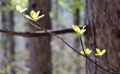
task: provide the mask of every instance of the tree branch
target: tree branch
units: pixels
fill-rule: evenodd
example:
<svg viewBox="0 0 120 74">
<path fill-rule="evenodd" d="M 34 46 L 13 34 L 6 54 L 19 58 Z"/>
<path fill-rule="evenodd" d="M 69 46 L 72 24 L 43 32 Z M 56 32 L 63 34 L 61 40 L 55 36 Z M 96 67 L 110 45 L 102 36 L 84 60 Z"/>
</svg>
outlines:
<svg viewBox="0 0 120 74">
<path fill-rule="evenodd" d="M 31 32 L 14 32 L 10 31 L 0 30 L 0 32 L 8 35 L 15 36 L 29 37 L 34 37 L 45 36 L 49 36 L 51 35 L 43 31 L 39 31 Z M 69 33 L 73 33 L 75 31 L 71 28 L 67 28 L 69 29 L 57 30 L 47 30 L 47 31 L 57 34 L 62 34 Z"/>
</svg>

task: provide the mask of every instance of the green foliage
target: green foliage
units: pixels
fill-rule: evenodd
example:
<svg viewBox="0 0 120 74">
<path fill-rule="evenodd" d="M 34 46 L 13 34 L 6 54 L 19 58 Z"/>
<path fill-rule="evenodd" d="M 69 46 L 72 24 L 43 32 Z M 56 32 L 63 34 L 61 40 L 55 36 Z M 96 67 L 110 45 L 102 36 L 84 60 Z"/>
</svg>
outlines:
<svg viewBox="0 0 120 74">
<path fill-rule="evenodd" d="M 29 74 L 28 71 L 24 71 L 23 74 Z"/>
<path fill-rule="evenodd" d="M 85 48 L 83 52 L 83 50 L 79 52 L 84 55 L 86 54 L 86 55 L 90 55 L 90 54 L 92 50 L 91 50 L 88 48 L 86 48 L 86 50 Z M 84 53 L 85 50 L 85 54 Z"/>
<path fill-rule="evenodd" d="M 16 9 L 19 13 L 22 13 L 26 11 L 28 9 L 26 8 L 20 8 L 22 7 L 18 5 L 17 4 Z"/>
<path fill-rule="evenodd" d="M 7 11 L 14 10 L 16 6 L 17 5 L 21 5 L 23 7 L 27 7 L 28 5 L 28 1 L 30 0 L 9 0 L 10 4 L 7 4 L 7 5 L 3 7 L 1 5 L 0 9 L 3 11 Z M 6 0 L 1 0 L 4 2 L 6 2 Z"/>
<path fill-rule="evenodd" d="M 0 68 L 0 74 L 6 73 L 4 72 L 6 71 L 5 68 Z"/>
<path fill-rule="evenodd" d="M 97 48 L 96 47 L 96 52 L 98 52 L 94 55 L 99 56 L 101 57 L 104 53 L 105 55 L 106 50 L 99 51 L 101 50 Z"/>
<path fill-rule="evenodd" d="M 85 28 L 86 26 L 83 26 L 81 30 L 77 25 L 72 25 L 73 30 L 78 34 L 78 36 L 81 36 L 86 30 Z M 83 49 L 82 51 L 80 51 L 81 54 L 83 54 L 83 55 L 86 54 L 86 55 L 89 55 L 91 53 L 92 50 L 90 50 L 88 47 L 87 49 Z M 102 50 L 101 52 L 100 49 L 96 48 L 96 51 L 97 53 L 95 55 L 97 56 L 100 56 L 101 57 L 102 55 L 105 54 L 106 50 Z M 84 51 L 83 51 L 84 50 Z"/>
<path fill-rule="evenodd" d="M 58 4 L 62 7 L 66 9 L 68 8 L 67 3 L 66 5 L 67 0 L 58 0 Z"/>
<path fill-rule="evenodd" d="M 81 1 L 77 0 L 76 0 L 74 6 L 71 11 L 74 15 L 75 12 L 77 8 L 78 9 L 80 10 L 84 9 L 84 2 L 80 0 Z"/>
<path fill-rule="evenodd" d="M 25 15 L 26 18 L 30 19 L 30 20 L 32 20 L 36 22 L 41 18 L 44 17 L 44 15 L 41 15 L 39 17 L 40 11 L 36 12 L 33 10 L 30 12 L 30 16 L 29 15 Z M 31 17 L 30 17 L 31 16 Z"/>
<path fill-rule="evenodd" d="M 11 0 L 10 2 L 13 8 L 17 7 L 16 6 L 16 5 L 20 5 L 20 6 L 25 8 L 26 7 L 28 6 L 28 1 L 30 0 Z"/>
<path fill-rule="evenodd" d="M 0 74 L 3 74 L 7 72 L 8 73 L 10 73 L 11 65 L 9 64 L 7 64 L 6 67 L 2 68 L 0 68 Z"/>
<path fill-rule="evenodd" d="M 60 6 L 67 10 L 69 10 L 73 13 L 71 14 L 74 14 L 76 10 L 77 9 L 81 10 L 84 9 L 84 0 L 59 0 L 58 2 Z"/>
<path fill-rule="evenodd" d="M 86 25 L 82 27 L 84 28 L 80 29 L 77 25 L 72 25 L 73 30 L 80 36 L 86 31 L 85 26 L 86 28 Z"/>
</svg>

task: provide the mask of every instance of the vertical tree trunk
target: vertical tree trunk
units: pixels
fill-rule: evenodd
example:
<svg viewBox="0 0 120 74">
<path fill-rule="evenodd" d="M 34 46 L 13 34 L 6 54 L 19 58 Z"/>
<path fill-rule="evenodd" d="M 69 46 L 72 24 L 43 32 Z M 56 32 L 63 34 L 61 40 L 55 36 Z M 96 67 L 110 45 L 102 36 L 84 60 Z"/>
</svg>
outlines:
<svg viewBox="0 0 120 74">
<path fill-rule="evenodd" d="M 15 61 L 14 55 L 15 56 L 14 43 L 14 37 L 12 36 L 8 36 L 8 40 L 9 46 L 8 45 L 9 53 L 9 57 L 10 55 L 9 62 L 10 64 Z M 14 11 L 12 10 L 11 9 L 8 13 L 9 16 L 8 21 L 9 22 L 8 27 L 9 31 L 14 31 Z M 15 74 L 15 72 L 14 68 L 11 67 L 11 74 Z"/>
<path fill-rule="evenodd" d="M 75 10 L 74 19 L 74 23 L 75 25 L 79 25 L 80 21 L 78 20 L 80 20 L 79 13 L 80 12 L 79 9 L 77 9 Z M 78 36 L 75 40 L 74 45 L 75 49 L 79 50 L 79 44 L 80 46 L 79 42 L 79 38 Z M 78 60 L 76 59 L 75 64 L 76 62 L 76 73 L 79 74 L 80 72 L 80 65 Z M 79 57 L 79 56 L 78 54 L 76 58 L 80 58 Z"/>
<path fill-rule="evenodd" d="M 80 13 L 79 9 L 77 9 L 75 10 L 74 19 L 74 23 L 75 25 L 79 25 L 80 21 L 79 22 L 80 17 L 79 16 L 79 11 Z M 79 37 L 75 39 L 75 43 L 74 46 L 77 50 L 79 47 Z"/>
<path fill-rule="evenodd" d="M 3 30 L 6 30 L 7 19 L 5 11 L 3 11 L 1 12 L 2 16 L 1 14 L 1 19 L 2 25 L 1 26 Z M 7 54 L 6 49 L 7 51 L 6 42 L 7 36 L 4 34 L 0 35 L 2 36 L 1 39 L 3 46 L 2 44 L 2 49 L 5 50 L 5 54 L 4 55 L 6 59 Z M 2 8 L 3 7 L 7 6 L 6 5 L 6 1 L 1 1 Z"/>
<path fill-rule="evenodd" d="M 8 62 L 11 64 L 14 60 L 14 37 L 12 36 L 8 36 L 4 34 L 2 34 L 2 39 L 1 37 L 3 46 L 2 47 L 4 48 L 1 48 L 5 51 L 5 55 L 4 53 L 6 59 L 9 60 L 5 62 Z M 5 30 L 13 31 L 14 27 L 14 12 L 15 11 L 11 10 L 8 12 L 7 13 L 4 9 L 2 12 L 2 29 Z M 10 5 L 10 1 L 6 0 L 7 1 L 0 1 L 2 2 L 2 6 L 5 7 L 7 6 L 5 5 Z M 14 72 L 13 68 L 11 68 L 11 74 L 15 74 L 15 70 Z M 8 63 L 5 64 L 7 65 Z M 9 55 L 8 53 L 9 51 Z"/>
<path fill-rule="evenodd" d="M 2 62 L 5 69 L 5 73 L 7 73 L 7 67 L 6 69 L 7 63 L 9 61 L 6 61 L 7 57 L 7 35 L 5 34 L 1 34 L 1 37 L 2 49 L 4 52 L 4 60 L 3 58 L 4 62 Z M 1 17 L 1 26 L 3 30 L 6 30 L 7 28 L 7 16 L 5 10 L 2 10 L 1 13 L 2 14 Z M 7 1 L 3 1 L 3 0 L 1 2 L 2 7 L 6 7 L 7 3 Z"/>
<path fill-rule="evenodd" d="M 31 55 L 30 56 L 31 60 L 30 58 L 31 62 L 31 72 L 29 73 L 34 74 L 51 74 L 51 69 L 52 71 L 51 66 L 51 52 L 50 41 L 50 37 L 40 37 L 38 38 L 33 38 L 29 40 L 29 47 Z M 40 14 L 44 14 L 45 16 L 41 19 L 38 21 L 42 27 L 46 28 L 44 29 L 49 29 L 51 28 L 51 24 L 49 15 L 50 9 L 51 8 L 50 3 L 51 3 L 50 0 L 30 0 L 30 4 L 29 2 L 30 6 L 29 4 L 30 10 L 32 10 L 39 11 L 40 9 Z M 30 28 L 33 32 L 34 29 L 34 31 L 38 31 L 38 29 L 31 25 L 30 24 Z"/>
<path fill-rule="evenodd" d="M 95 49 L 96 48 L 105 49 L 107 50 L 107 54 L 106 52 L 105 55 L 100 58 L 97 58 L 101 60 L 108 65 L 114 69 L 118 71 L 120 71 L 120 48 L 119 50 L 120 44 L 120 28 L 119 24 L 120 18 L 120 0 L 85 0 L 86 4 L 85 15 L 86 13 L 85 18 L 85 23 L 88 27 L 87 26 L 87 31 L 85 35 L 86 35 L 86 47 L 87 47 L 93 50 L 93 54 L 92 52 L 91 57 L 94 57 Z M 87 59 L 87 74 L 110 74 L 106 72 L 101 69 L 89 61 Z M 101 63 L 97 62 L 95 62 L 99 64 Z M 113 70 L 107 69 L 111 71 Z"/>
</svg>

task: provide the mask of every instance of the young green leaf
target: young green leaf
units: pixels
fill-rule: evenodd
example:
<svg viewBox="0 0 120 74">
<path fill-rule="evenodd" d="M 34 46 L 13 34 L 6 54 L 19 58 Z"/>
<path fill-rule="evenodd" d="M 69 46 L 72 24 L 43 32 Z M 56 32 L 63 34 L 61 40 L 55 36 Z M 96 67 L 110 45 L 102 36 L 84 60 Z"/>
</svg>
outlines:
<svg viewBox="0 0 120 74">
<path fill-rule="evenodd" d="M 86 54 L 87 55 L 89 55 L 90 54 L 92 50 L 89 49 L 89 48 L 85 48 L 87 49 L 84 49 L 84 52 L 83 50 L 79 52 L 84 55 Z M 85 54 L 84 53 L 85 50 Z"/>
<path fill-rule="evenodd" d="M 18 5 L 17 4 L 16 9 L 19 13 L 22 13 L 26 11 L 28 9 L 26 8 L 22 8 L 22 7 Z"/>
<path fill-rule="evenodd" d="M 30 16 L 29 15 L 25 15 L 26 18 L 30 19 L 36 22 L 45 15 L 41 15 L 41 16 L 38 15 L 40 14 L 40 11 L 36 12 L 33 10 L 30 12 Z M 31 16 L 31 17 L 30 17 Z"/>
<path fill-rule="evenodd" d="M 96 52 L 98 52 L 94 55 L 99 56 L 101 57 L 104 53 L 105 55 L 106 50 L 99 51 L 101 50 L 97 48 L 96 47 Z"/>
<path fill-rule="evenodd" d="M 80 36 L 86 31 L 85 26 L 86 28 L 86 25 L 82 27 L 84 28 L 80 29 L 77 25 L 72 25 L 73 30 Z"/>
</svg>

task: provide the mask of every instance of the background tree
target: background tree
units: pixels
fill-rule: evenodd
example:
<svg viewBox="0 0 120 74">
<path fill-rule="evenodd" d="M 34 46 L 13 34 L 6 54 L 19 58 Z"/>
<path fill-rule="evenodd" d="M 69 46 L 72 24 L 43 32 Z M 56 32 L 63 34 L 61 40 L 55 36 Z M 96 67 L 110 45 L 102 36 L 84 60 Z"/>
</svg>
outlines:
<svg viewBox="0 0 120 74">
<path fill-rule="evenodd" d="M 30 50 L 30 56 L 31 66 L 30 64 L 31 72 L 29 73 L 34 74 L 51 74 L 52 70 L 51 65 L 51 52 L 50 41 L 50 37 L 40 37 L 38 38 L 33 38 L 29 40 L 29 44 L 30 43 L 28 46 Z M 30 10 L 40 11 L 40 14 L 44 14 L 45 16 L 41 19 L 38 21 L 42 27 L 46 28 L 44 29 L 49 29 L 51 28 L 51 24 L 49 14 L 51 8 L 51 4 L 50 0 L 30 0 L 29 2 L 29 6 Z M 37 31 L 39 30 L 35 27 L 31 25 L 30 26 L 30 30 L 33 31 Z"/>
<path fill-rule="evenodd" d="M 14 29 L 14 10 L 10 10 L 12 9 L 10 7 L 8 11 L 7 7 L 10 6 L 11 6 L 10 1 L 8 0 L 1 0 L 1 4 L 3 8 L 1 9 L 3 9 L 1 14 L 2 14 L 1 18 L 2 16 L 2 25 L 1 25 L 3 30 L 8 30 L 13 31 Z M 3 61 L 6 61 L 4 63 L 6 68 L 7 65 L 11 65 L 11 64 L 14 60 L 14 53 L 15 55 L 14 48 L 14 37 L 13 36 L 9 36 L 4 34 L 3 33 L 1 37 L 2 43 L 2 48 L 4 52 L 4 56 L 6 56 L 3 58 L 7 59 Z M 11 67 L 11 74 L 15 74 L 15 70 Z"/>
<path fill-rule="evenodd" d="M 85 3 L 86 1 L 85 18 L 85 23 L 88 27 L 87 26 L 86 40 L 85 38 L 86 42 L 86 47 L 87 47 L 93 50 L 94 53 L 90 56 L 93 57 L 95 56 L 93 55 L 95 52 L 95 48 L 106 49 L 107 51 L 107 53 L 102 57 L 97 59 L 103 60 L 102 61 L 111 67 L 118 71 L 120 71 L 120 61 L 119 57 L 120 58 L 119 54 L 120 50 L 119 51 L 120 43 L 120 28 L 119 23 L 120 25 L 119 21 L 120 15 L 120 8 L 118 7 L 120 7 L 119 3 L 120 5 L 120 0 L 113 0 L 115 1 L 111 0 L 86 0 Z M 110 74 L 108 73 L 107 73 L 89 61 L 87 59 L 87 74 Z M 97 61 L 96 63 L 98 63 Z"/>
<path fill-rule="evenodd" d="M 10 55 L 9 59 L 9 63 L 12 64 L 12 62 L 16 61 L 15 60 L 14 56 L 15 58 L 15 52 L 14 45 L 15 47 L 14 42 L 15 44 L 14 39 L 14 37 L 12 36 L 8 36 L 8 43 L 9 47 L 8 45 L 9 51 L 9 57 Z M 14 31 L 14 10 L 9 10 L 8 15 L 9 15 L 8 20 L 9 23 L 8 28 L 10 31 Z M 11 67 L 11 74 L 15 74 L 15 69 Z M 10 2 L 11 1 L 8 2 L 9 6 L 12 6 Z"/>
<path fill-rule="evenodd" d="M 74 24 L 79 26 L 80 22 L 80 9 L 76 7 L 74 10 L 75 11 L 74 14 Z M 77 37 L 76 39 L 75 37 L 74 48 L 79 51 L 79 45 L 80 47 L 79 41 L 79 37 Z M 79 60 L 76 60 L 75 62 L 77 67 L 76 70 L 77 74 L 79 74 L 81 69 L 80 65 Z M 74 1 L 75 3 L 74 4 L 76 5 L 75 6 L 77 5 L 75 4 L 76 2 L 79 2 L 79 0 Z M 76 58 L 80 58 L 78 54 Z"/>
</svg>

